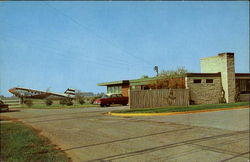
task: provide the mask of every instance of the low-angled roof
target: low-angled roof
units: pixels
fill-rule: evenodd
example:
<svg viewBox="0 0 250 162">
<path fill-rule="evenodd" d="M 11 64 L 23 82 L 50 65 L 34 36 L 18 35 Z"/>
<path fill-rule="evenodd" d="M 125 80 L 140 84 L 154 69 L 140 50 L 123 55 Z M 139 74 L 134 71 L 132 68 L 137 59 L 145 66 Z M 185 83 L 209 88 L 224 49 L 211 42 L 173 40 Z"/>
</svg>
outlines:
<svg viewBox="0 0 250 162">
<path fill-rule="evenodd" d="M 157 77 L 150 77 L 146 78 L 143 78 L 131 80 L 129 81 L 130 85 L 134 86 L 135 85 L 144 85 L 149 84 L 153 81 L 157 79 Z"/>
<path fill-rule="evenodd" d="M 186 73 L 186 76 L 189 77 L 220 77 L 221 75 L 221 73 L 219 72 L 217 73 Z"/>
<path fill-rule="evenodd" d="M 102 83 L 96 84 L 99 86 L 103 86 L 114 85 L 129 84 L 133 86 L 134 85 L 146 85 L 157 79 L 161 79 L 164 78 L 160 76 L 158 77 L 152 77 L 144 78 L 129 80 L 124 80 L 109 82 Z"/>
<path fill-rule="evenodd" d="M 145 85 L 149 84 L 153 81 L 157 79 L 162 79 L 164 78 L 160 76 L 158 77 L 152 77 L 144 78 L 129 80 L 123 80 L 110 82 L 100 83 L 96 85 L 101 86 L 114 85 L 125 84 L 129 84 L 133 86 L 136 85 Z M 186 73 L 186 77 L 221 77 L 221 72 L 217 72 L 219 73 Z M 250 77 L 250 73 L 236 73 L 235 76 L 238 77 Z"/>
<path fill-rule="evenodd" d="M 138 84 L 141 85 L 149 83 L 149 82 L 154 80 L 157 78 L 155 77 L 151 77 L 149 78 L 143 78 L 131 80 L 122 80 L 118 81 L 106 82 L 97 84 L 98 86 L 102 86 L 115 85 L 125 84 L 136 85 Z"/>
<path fill-rule="evenodd" d="M 250 79 L 250 73 L 235 73 L 235 78 L 238 79 Z"/>
<path fill-rule="evenodd" d="M 235 76 L 245 76 L 250 77 L 250 73 L 235 73 Z"/>
<path fill-rule="evenodd" d="M 101 86 L 114 85 L 125 84 L 129 84 L 129 80 L 122 80 L 118 81 L 114 81 L 110 82 L 99 83 L 96 85 Z"/>
</svg>

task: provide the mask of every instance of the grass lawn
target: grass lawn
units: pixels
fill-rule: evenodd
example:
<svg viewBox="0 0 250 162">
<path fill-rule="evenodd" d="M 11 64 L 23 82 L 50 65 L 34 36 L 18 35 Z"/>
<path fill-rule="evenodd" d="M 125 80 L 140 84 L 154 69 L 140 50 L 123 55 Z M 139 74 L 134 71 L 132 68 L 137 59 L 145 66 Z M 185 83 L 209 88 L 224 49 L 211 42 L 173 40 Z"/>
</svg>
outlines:
<svg viewBox="0 0 250 162">
<path fill-rule="evenodd" d="M 35 108 L 40 109 L 38 108 L 43 109 L 54 109 L 69 108 L 77 108 L 92 107 L 99 107 L 99 105 L 89 104 L 82 104 L 84 105 L 79 104 L 75 104 L 71 106 L 64 105 L 58 104 L 53 104 L 49 106 L 48 106 L 45 104 L 41 103 L 37 104 L 36 103 L 31 106 L 30 107 L 24 104 L 20 107 L 23 108 Z"/>
<path fill-rule="evenodd" d="M 212 109 L 225 108 L 229 108 L 243 106 L 249 105 L 249 102 L 236 102 L 238 103 L 233 103 L 217 104 L 213 104 L 195 105 L 191 105 L 187 107 L 181 106 L 175 106 L 163 108 L 147 108 L 139 109 L 121 110 L 117 110 L 111 112 L 115 113 L 155 113 L 172 112 L 181 112 L 190 111 L 201 110 Z"/>
<path fill-rule="evenodd" d="M 56 149 L 55 150 L 55 146 L 50 144 L 49 140 L 44 137 L 40 136 L 38 136 L 36 132 L 33 130 L 18 122 L 9 122 L 1 121 L 0 124 L 1 127 L 0 132 L 1 138 L 0 161 L 7 161 L 30 162 L 44 162 L 42 161 L 51 162 L 58 161 L 62 162 L 66 162 L 71 161 L 66 155 L 65 153 L 60 150 Z"/>
</svg>

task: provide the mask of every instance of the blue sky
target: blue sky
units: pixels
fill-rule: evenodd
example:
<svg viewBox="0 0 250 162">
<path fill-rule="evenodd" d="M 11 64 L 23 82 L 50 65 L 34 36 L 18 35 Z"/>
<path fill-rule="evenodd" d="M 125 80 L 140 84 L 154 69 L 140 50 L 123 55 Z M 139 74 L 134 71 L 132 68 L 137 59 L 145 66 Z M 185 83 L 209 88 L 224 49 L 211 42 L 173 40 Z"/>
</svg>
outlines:
<svg viewBox="0 0 250 162">
<path fill-rule="evenodd" d="M 186 2 L 182 1 L 168 2 L 153 1 L 123 2 L 114 2 L 108 1 L 94 2 L 75 1 L 71 2 L 35 1 L 33 2 L 0 2 L 0 94 L 7 96 L 12 95 L 6 91 L 12 87 L 19 86 L 45 90 L 49 87 L 51 91 L 62 92 L 69 87 L 75 88 L 82 91 L 105 92 L 107 87 L 98 87 L 96 83 L 119 80 L 136 79 L 143 75 L 154 76 L 153 66 L 158 65 L 160 70 L 172 70 L 183 66 L 191 72 L 200 72 L 199 60 L 204 57 L 213 56 L 223 52 L 235 52 L 235 66 L 236 72 L 249 72 L 249 3 L 245 1 L 235 2 L 217 1 L 203 2 Z"/>
</svg>

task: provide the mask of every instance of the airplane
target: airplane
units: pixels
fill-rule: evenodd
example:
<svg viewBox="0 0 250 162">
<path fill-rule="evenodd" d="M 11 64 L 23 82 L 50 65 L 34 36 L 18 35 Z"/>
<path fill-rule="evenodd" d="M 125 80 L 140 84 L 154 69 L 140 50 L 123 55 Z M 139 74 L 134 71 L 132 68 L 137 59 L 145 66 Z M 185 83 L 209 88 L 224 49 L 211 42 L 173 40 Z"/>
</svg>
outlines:
<svg viewBox="0 0 250 162">
<path fill-rule="evenodd" d="M 18 97 L 23 101 L 24 98 L 39 99 L 48 99 L 46 98 L 55 99 L 68 98 L 73 99 L 75 96 L 75 89 L 69 88 L 63 93 L 57 93 L 48 91 L 44 91 L 33 89 L 21 87 L 15 87 L 8 90 L 8 91 L 14 95 Z"/>
</svg>

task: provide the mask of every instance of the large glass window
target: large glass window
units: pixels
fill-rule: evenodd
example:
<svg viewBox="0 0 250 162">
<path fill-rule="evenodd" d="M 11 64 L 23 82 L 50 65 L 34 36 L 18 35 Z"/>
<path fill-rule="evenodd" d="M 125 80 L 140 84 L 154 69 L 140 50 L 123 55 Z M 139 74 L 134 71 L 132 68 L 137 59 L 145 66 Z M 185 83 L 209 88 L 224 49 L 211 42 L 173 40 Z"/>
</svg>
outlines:
<svg viewBox="0 0 250 162">
<path fill-rule="evenodd" d="M 111 88 L 111 93 L 114 93 L 115 89 L 115 87 L 113 85 Z"/>
<path fill-rule="evenodd" d="M 109 85 L 107 88 L 107 92 L 108 94 L 111 93 L 111 87 Z"/>
<path fill-rule="evenodd" d="M 238 79 L 237 78 L 236 83 L 239 89 L 240 93 L 245 94 L 250 93 L 250 79 Z"/>
<path fill-rule="evenodd" d="M 122 91 L 122 86 L 108 86 L 107 88 L 107 92 L 108 94 L 115 93 L 121 93 Z"/>
</svg>

